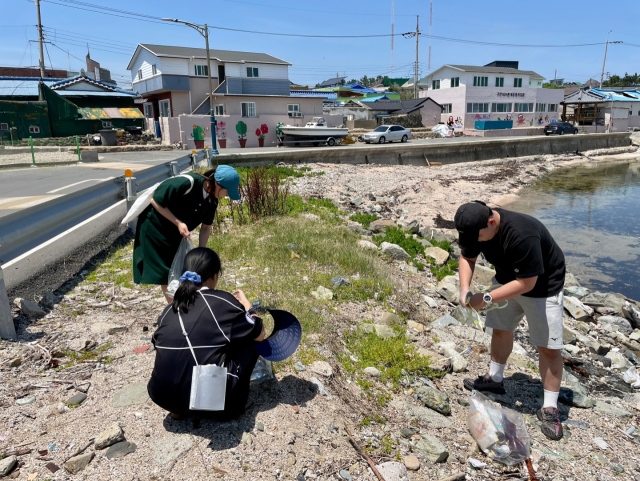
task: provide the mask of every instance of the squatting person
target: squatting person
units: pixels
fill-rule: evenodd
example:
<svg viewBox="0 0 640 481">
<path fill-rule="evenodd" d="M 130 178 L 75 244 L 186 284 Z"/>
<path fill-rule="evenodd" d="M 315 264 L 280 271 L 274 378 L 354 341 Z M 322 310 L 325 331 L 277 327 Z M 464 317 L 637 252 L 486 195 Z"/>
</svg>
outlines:
<svg viewBox="0 0 640 481">
<path fill-rule="evenodd" d="M 202 223 L 199 236 L 199 247 L 205 247 L 212 231 L 212 226 L 219 199 L 228 196 L 233 200 L 239 200 L 239 174 L 232 166 L 222 165 L 208 171 L 203 175 L 192 173 L 185 174 L 192 177 L 192 181 L 184 176 L 176 176 L 161 183 L 155 191 L 150 205 L 138 216 L 133 255 L 133 271 L 135 283 L 160 285 L 165 298 L 171 264 L 183 237 L 190 237 L 190 232 Z M 167 302 L 172 303 L 171 298 L 167 297 Z"/>
<path fill-rule="evenodd" d="M 505 393 L 503 378 L 505 366 L 513 347 L 513 333 L 525 314 L 528 322 L 530 342 L 537 347 L 539 354 L 539 368 L 544 390 L 544 403 L 536 415 L 542 423 L 542 432 L 551 439 L 558 440 L 563 436 L 557 405 L 563 370 L 561 351 L 563 347 L 563 290 L 565 274 L 565 259 L 562 251 L 544 225 L 533 217 L 499 208 L 490 208 L 483 202 L 476 201 L 459 206 L 455 217 L 455 224 L 458 231 L 461 250 L 459 273 L 461 290 L 460 301 L 462 305 L 466 304 L 476 260 L 480 253 L 496 268 L 496 281 L 500 286 L 488 292 L 471 296 L 468 301 L 471 307 L 479 310 L 493 303 L 508 302 L 505 308 L 488 310 L 485 325 L 493 329 L 489 373 L 474 379 L 464 379 L 464 387 L 470 390 L 487 391 L 501 394 Z"/>
</svg>

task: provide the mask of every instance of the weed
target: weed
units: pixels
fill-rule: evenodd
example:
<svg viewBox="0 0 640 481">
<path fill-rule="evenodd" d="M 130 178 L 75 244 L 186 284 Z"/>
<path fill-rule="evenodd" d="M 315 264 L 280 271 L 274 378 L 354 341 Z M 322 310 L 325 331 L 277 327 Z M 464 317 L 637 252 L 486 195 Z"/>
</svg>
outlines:
<svg viewBox="0 0 640 481">
<path fill-rule="evenodd" d="M 363 420 L 357 425 L 361 428 L 364 427 L 369 426 L 375 423 L 383 425 L 386 424 L 387 420 L 383 417 L 375 413 L 374 414 L 367 416 L 365 416 Z"/>
<path fill-rule="evenodd" d="M 415 259 L 412 261 L 415 267 L 420 271 L 424 271 L 426 266 L 422 263 Z"/>
<path fill-rule="evenodd" d="M 312 349 L 306 349 L 302 348 L 297 352 L 297 356 L 300 361 L 301 362 L 306 365 L 312 364 L 313 362 L 321 360 L 326 360 L 327 358 L 319 353 L 315 349 L 311 348 Z"/>
<path fill-rule="evenodd" d="M 245 178 L 245 182 L 240 184 L 240 193 L 248 210 L 251 219 L 255 220 L 269 216 L 282 215 L 286 213 L 287 199 L 289 192 L 289 186 L 286 184 L 282 185 L 280 182 L 280 173 L 277 171 L 273 172 L 265 167 L 258 167 L 248 171 Z M 239 210 L 231 210 L 235 213 L 245 213 L 241 207 Z M 241 220 L 247 222 L 243 215 Z"/>
<path fill-rule="evenodd" d="M 113 346 L 113 343 L 109 342 L 91 351 L 82 350 L 81 352 L 77 352 L 69 350 L 62 350 L 65 356 L 71 359 L 70 362 L 56 369 L 59 370 L 67 368 L 87 360 L 100 360 L 106 364 L 110 364 L 114 360 L 114 356 L 102 356 L 101 354 Z"/>
<path fill-rule="evenodd" d="M 379 245 L 384 242 L 395 244 L 403 248 L 412 258 L 418 255 L 424 255 L 425 247 L 419 242 L 411 236 L 407 236 L 400 228 L 394 227 L 395 228 L 388 227 L 385 232 L 384 236 L 374 236 L 373 238 L 375 243 Z"/>
<path fill-rule="evenodd" d="M 441 266 L 436 265 L 434 260 L 431 258 L 426 259 L 430 265 L 430 269 L 432 273 L 437 279 L 439 281 L 448 276 L 454 275 L 459 266 L 458 262 L 450 259 L 446 263 Z"/>
<path fill-rule="evenodd" d="M 393 442 L 391 439 L 389 435 L 387 435 L 381 439 L 381 450 L 384 454 L 391 455 L 393 451 Z"/>
<path fill-rule="evenodd" d="M 371 222 L 380 219 L 376 214 L 364 213 L 358 212 L 350 217 L 350 220 L 362 224 L 364 228 L 369 228 Z"/>
</svg>

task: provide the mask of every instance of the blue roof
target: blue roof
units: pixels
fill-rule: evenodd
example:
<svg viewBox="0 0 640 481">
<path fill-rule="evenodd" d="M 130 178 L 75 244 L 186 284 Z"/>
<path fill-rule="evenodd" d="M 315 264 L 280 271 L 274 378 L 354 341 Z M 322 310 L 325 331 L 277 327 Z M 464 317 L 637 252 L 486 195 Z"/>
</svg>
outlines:
<svg viewBox="0 0 640 481">
<path fill-rule="evenodd" d="M 377 93 L 378 91 L 365 87 L 357 83 L 352 83 L 354 84 L 348 84 L 343 86 L 343 87 L 347 87 L 354 91 L 362 93 Z"/>
<path fill-rule="evenodd" d="M 293 97 L 319 98 L 331 100 L 336 100 L 338 95 L 334 92 L 317 91 L 307 90 L 291 90 L 289 94 Z"/>
<path fill-rule="evenodd" d="M 622 90 L 604 89 L 592 88 L 588 91 L 604 97 L 608 101 L 638 102 L 640 102 L 640 92 L 638 89 Z"/>
<path fill-rule="evenodd" d="M 365 98 L 359 99 L 361 98 L 355 99 L 358 100 L 360 102 L 374 102 L 378 100 L 391 100 L 384 94 L 382 95 L 373 97 Z"/>
<path fill-rule="evenodd" d="M 0 96 L 32 96 L 39 97 L 38 84 L 41 79 L 40 78 L 18 77 L 0 77 Z M 42 81 L 49 86 L 50 86 L 61 79 L 44 78 Z"/>
</svg>

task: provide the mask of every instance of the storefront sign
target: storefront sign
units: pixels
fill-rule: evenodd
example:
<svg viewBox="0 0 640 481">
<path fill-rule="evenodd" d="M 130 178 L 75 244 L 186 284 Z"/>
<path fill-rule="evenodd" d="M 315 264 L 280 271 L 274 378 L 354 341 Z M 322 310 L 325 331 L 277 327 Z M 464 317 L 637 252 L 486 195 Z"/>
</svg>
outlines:
<svg viewBox="0 0 640 481">
<path fill-rule="evenodd" d="M 497 95 L 499 97 L 525 97 L 525 94 L 523 93 L 510 93 L 498 92 Z"/>
</svg>

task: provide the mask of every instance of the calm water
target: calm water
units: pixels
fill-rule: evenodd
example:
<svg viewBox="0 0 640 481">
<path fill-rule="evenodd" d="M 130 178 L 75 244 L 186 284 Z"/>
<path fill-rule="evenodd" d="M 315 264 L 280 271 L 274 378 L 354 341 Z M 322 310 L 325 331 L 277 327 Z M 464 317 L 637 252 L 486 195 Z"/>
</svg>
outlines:
<svg viewBox="0 0 640 481">
<path fill-rule="evenodd" d="M 620 292 L 633 299 L 640 299 L 640 157 L 631 161 L 619 162 L 596 162 L 573 168 L 557 170 L 524 191 L 519 199 L 508 205 L 508 209 L 533 215 L 544 223 L 565 253 L 568 269 L 580 280 L 581 284 L 594 290 Z"/>
</svg>

